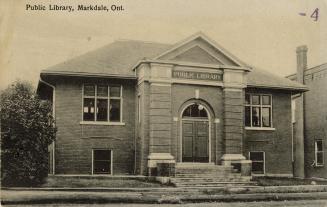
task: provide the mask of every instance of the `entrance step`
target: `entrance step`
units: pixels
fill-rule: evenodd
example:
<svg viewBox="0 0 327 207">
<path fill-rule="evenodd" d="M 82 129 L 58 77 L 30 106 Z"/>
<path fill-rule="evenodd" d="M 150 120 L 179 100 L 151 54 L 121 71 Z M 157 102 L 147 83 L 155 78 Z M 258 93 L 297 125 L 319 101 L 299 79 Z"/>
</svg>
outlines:
<svg viewBox="0 0 327 207">
<path fill-rule="evenodd" d="M 232 166 L 216 165 L 213 163 L 177 163 L 175 169 L 175 177 L 171 177 L 171 183 L 178 187 L 222 187 L 227 185 L 248 186 L 255 185 L 255 182 L 251 182 L 251 176 L 242 176 L 241 173 L 237 173 Z"/>
</svg>

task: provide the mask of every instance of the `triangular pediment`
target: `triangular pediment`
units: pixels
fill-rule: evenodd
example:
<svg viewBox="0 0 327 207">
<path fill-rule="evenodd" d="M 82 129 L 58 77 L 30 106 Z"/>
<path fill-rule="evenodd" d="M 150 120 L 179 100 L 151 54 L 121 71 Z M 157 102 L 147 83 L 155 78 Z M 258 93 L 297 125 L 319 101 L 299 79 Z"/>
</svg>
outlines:
<svg viewBox="0 0 327 207">
<path fill-rule="evenodd" d="M 204 49 L 197 45 L 195 46 L 180 54 L 171 59 L 175 61 L 192 62 L 196 63 L 213 64 L 217 64 L 222 65 L 224 64 L 220 61 L 214 56 L 210 54 Z"/>
<path fill-rule="evenodd" d="M 243 66 L 242 62 L 232 55 L 219 45 L 201 33 L 198 33 L 175 45 L 154 59 L 172 61 L 177 61 L 197 63 L 210 64 L 224 65 L 239 66 Z"/>
</svg>

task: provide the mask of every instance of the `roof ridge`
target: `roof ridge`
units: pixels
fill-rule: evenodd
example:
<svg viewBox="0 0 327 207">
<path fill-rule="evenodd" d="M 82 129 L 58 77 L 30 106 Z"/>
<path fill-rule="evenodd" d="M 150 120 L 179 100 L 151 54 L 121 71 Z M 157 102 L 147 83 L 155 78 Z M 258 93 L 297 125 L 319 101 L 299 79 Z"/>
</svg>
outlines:
<svg viewBox="0 0 327 207">
<path fill-rule="evenodd" d="M 165 43 L 158 42 L 152 41 L 148 41 L 140 40 L 130 39 L 120 38 L 113 41 L 114 42 L 137 42 L 149 44 L 158 44 L 165 45 L 169 46 L 167 45 L 171 45 L 173 44 Z"/>
</svg>

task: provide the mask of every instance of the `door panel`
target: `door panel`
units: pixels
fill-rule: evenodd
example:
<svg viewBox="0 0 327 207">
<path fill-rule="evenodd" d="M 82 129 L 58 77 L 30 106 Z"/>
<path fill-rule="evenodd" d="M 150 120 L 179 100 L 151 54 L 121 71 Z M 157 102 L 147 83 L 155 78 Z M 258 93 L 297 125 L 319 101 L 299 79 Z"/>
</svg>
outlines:
<svg viewBox="0 0 327 207">
<path fill-rule="evenodd" d="M 208 121 L 183 121 L 182 128 L 183 126 L 182 132 L 183 130 L 183 140 L 182 145 L 183 153 L 182 158 L 183 162 L 208 162 L 209 160 L 208 137 Z"/>
<path fill-rule="evenodd" d="M 194 124 L 195 123 L 186 121 L 184 122 L 183 123 L 183 143 L 182 141 L 183 148 L 182 146 L 183 152 L 183 161 L 188 162 L 192 162 L 193 160 L 193 148 L 194 130 Z"/>
</svg>

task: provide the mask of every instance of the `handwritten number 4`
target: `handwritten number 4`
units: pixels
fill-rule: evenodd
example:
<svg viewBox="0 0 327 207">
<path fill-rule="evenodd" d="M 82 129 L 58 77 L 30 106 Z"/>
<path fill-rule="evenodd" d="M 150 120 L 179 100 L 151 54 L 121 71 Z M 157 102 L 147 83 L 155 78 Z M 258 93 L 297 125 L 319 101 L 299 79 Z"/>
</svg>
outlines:
<svg viewBox="0 0 327 207">
<path fill-rule="evenodd" d="M 316 8 L 313 13 L 312 13 L 310 17 L 314 19 L 314 21 L 317 21 L 319 16 L 319 10 L 320 9 Z"/>
</svg>

